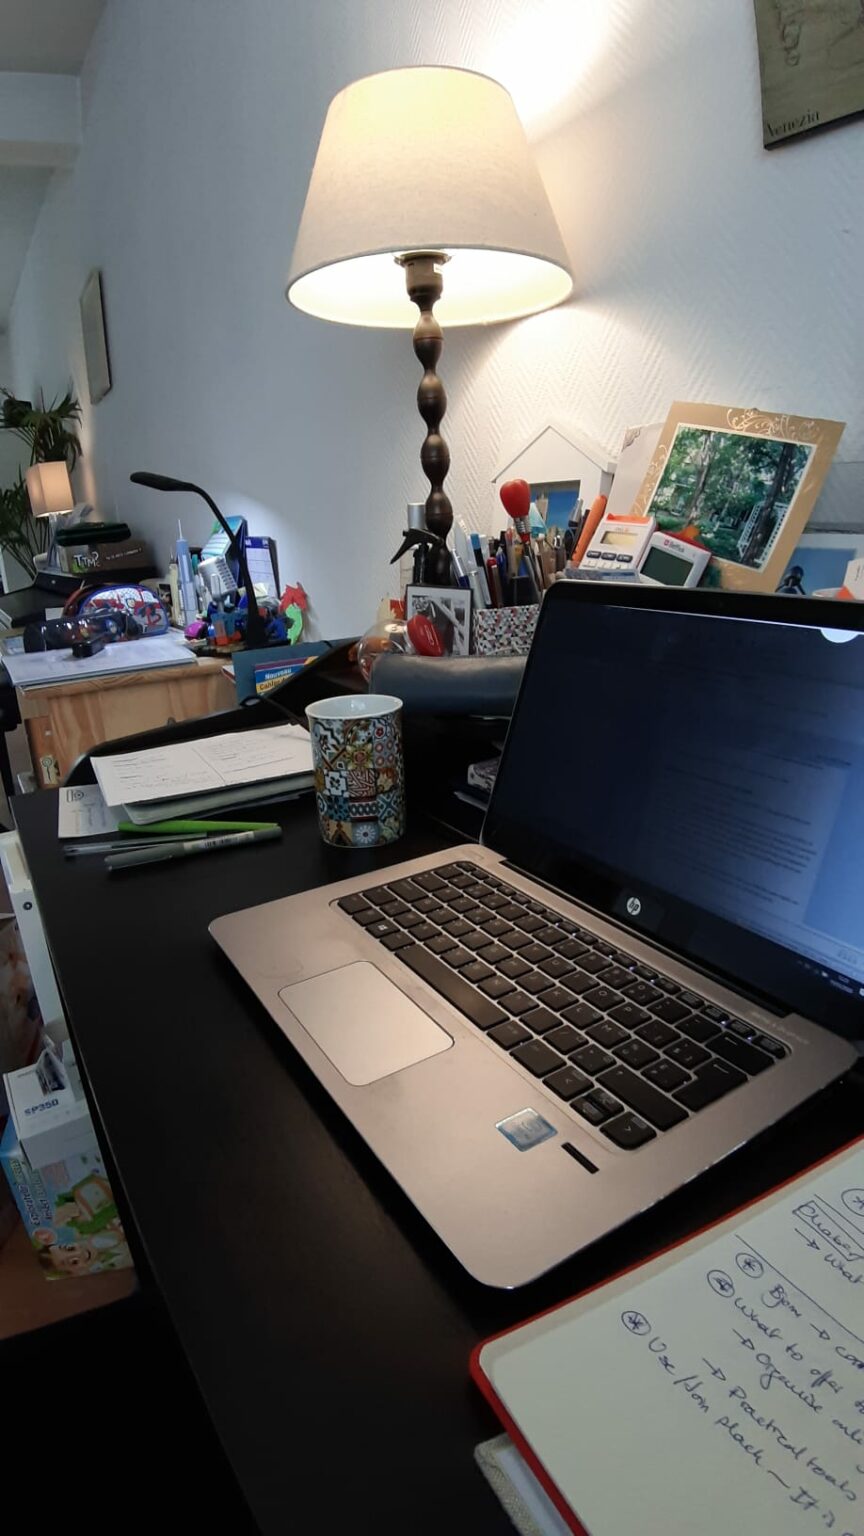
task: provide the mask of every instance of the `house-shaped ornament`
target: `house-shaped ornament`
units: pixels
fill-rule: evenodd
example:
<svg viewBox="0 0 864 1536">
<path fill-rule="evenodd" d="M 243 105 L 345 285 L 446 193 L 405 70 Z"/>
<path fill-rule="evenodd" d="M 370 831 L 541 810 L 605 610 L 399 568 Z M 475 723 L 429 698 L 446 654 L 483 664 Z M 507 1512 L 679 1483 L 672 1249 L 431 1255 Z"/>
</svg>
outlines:
<svg viewBox="0 0 864 1536">
<path fill-rule="evenodd" d="M 587 510 L 597 496 L 609 494 L 617 462 L 599 445 L 582 433 L 549 425 L 527 443 L 520 452 L 498 471 L 492 480 L 496 490 L 508 480 L 523 479 L 532 487 L 532 497 L 550 526 L 566 526 L 570 510 L 580 496 Z"/>
</svg>

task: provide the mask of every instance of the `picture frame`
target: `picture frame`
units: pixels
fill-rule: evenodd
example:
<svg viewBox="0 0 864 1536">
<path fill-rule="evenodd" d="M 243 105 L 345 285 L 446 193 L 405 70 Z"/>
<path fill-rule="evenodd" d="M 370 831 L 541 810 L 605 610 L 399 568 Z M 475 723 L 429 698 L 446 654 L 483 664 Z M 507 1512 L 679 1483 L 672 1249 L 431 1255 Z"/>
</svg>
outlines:
<svg viewBox="0 0 864 1536">
<path fill-rule="evenodd" d="M 832 596 L 843 584 L 848 565 L 851 560 L 864 558 L 864 528 L 852 530 L 805 530 L 792 553 L 777 589 L 778 593 L 799 596 Z"/>
<path fill-rule="evenodd" d="M 406 619 L 409 620 L 418 614 L 426 614 L 444 638 L 446 650 L 449 639 L 449 653 L 455 656 L 466 656 L 470 654 L 471 632 L 472 595 L 469 589 L 409 585 L 406 590 Z"/>
<path fill-rule="evenodd" d="M 79 302 L 89 397 L 91 403 L 95 404 L 102 400 L 112 387 L 112 381 L 105 323 L 103 296 L 100 271 L 96 268 L 90 272 L 82 291 Z"/>
<path fill-rule="evenodd" d="M 660 531 L 686 536 L 710 549 L 723 588 L 775 592 L 810 517 L 845 423 L 742 408 L 675 402 L 669 411 L 641 487 L 631 508 L 634 516 L 654 516 Z"/>
</svg>

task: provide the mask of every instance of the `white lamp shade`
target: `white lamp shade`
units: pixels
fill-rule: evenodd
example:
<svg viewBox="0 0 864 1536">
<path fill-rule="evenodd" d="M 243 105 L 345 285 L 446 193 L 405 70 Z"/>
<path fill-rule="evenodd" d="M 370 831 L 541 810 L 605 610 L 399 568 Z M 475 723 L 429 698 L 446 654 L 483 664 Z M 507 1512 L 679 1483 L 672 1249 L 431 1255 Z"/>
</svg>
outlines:
<svg viewBox="0 0 864 1536">
<path fill-rule="evenodd" d="M 567 253 L 521 123 L 507 90 L 486 76 L 454 68 L 421 67 L 387 71 L 355 82 L 333 98 L 325 121 L 285 289 L 291 303 L 310 314 L 335 321 L 379 327 L 413 327 L 417 316 L 394 256 L 414 251 L 440 251 L 451 257 L 444 271 L 444 293 L 435 310 L 443 327 L 508 320 L 543 310 L 563 301 L 572 290 Z"/>
<path fill-rule="evenodd" d="M 72 489 L 68 469 L 64 462 L 45 462 L 33 465 L 27 469 L 25 478 L 32 511 L 36 517 L 71 511 L 75 505 L 75 498 Z"/>
</svg>

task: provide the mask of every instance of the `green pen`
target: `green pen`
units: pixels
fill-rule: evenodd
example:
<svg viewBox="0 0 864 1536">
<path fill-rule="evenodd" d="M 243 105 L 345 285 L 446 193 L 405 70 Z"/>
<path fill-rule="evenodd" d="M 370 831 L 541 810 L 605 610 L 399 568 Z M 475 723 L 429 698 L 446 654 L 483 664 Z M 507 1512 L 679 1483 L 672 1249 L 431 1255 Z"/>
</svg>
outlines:
<svg viewBox="0 0 864 1536">
<path fill-rule="evenodd" d="M 125 834 L 132 834 L 139 838 L 151 835 L 165 835 L 178 834 L 192 836 L 237 832 L 270 830 L 277 827 L 279 823 L 253 821 L 201 820 L 175 819 L 141 825 L 126 821 L 118 823 L 118 831 Z"/>
</svg>

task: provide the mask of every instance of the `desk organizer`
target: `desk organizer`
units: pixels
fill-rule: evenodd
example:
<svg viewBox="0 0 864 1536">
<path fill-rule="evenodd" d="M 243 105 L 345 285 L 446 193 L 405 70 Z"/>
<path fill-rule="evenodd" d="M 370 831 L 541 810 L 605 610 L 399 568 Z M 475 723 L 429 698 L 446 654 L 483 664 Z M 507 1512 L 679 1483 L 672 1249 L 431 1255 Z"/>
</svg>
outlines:
<svg viewBox="0 0 864 1536">
<path fill-rule="evenodd" d="M 518 656 L 527 655 L 530 648 L 539 612 L 539 604 L 523 606 L 481 609 L 475 610 L 472 621 L 472 647 L 475 654 L 485 656 Z"/>
</svg>

